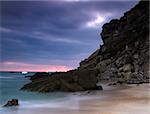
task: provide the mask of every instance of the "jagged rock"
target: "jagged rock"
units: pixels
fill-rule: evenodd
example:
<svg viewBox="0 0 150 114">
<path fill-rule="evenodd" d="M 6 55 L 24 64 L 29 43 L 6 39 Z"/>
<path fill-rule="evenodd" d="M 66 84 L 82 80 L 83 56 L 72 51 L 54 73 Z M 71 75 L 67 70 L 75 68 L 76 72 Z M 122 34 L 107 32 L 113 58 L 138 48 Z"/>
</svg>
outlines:
<svg viewBox="0 0 150 114">
<path fill-rule="evenodd" d="M 142 71 L 144 76 L 142 77 L 141 78 L 142 82 L 146 82 L 142 79 L 149 77 L 148 74 L 149 70 L 148 69 L 149 67 L 146 61 L 150 60 L 149 59 L 149 46 L 148 41 L 149 43 L 148 34 L 148 22 L 148 11 L 149 13 L 148 6 L 148 2 L 141 1 L 141 2 L 129 11 L 122 16 L 119 21 L 118 19 L 110 21 L 110 22 L 103 25 L 103 29 L 101 35 L 104 42 L 104 45 L 100 47 L 105 47 L 100 55 L 103 55 L 103 59 L 108 59 L 113 58 L 111 63 L 112 64 L 108 65 L 103 64 L 103 61 L 100 61 L 97 65 L 98 69 L 102 69 L 103 70 L 99 70 L 100 74 L 98 75 L 98 79 L 100 80 L 107 79 L 113 79 L 113 73 L 117 72 L 116 73 L 116 80 L 120 80 L 118 79 L 120 78 L 127 81 L 132 80 L 131 78 L 132 74 L 136 75 L 132 72 L 137 72 Z M 136 74 L 137 75 L 135 79 L 137 80 L 139 74 Z M 113 62 L 116 67 L 112 66 Z M 113 67 L 114 68 L 116 69 L 114 71 Z M 133 19 L 137 18 L 136 19 L 136 20 Z M 104 71 L 108 70 L 107 71 L 107 72 Z M 100 73 L 102 72 L 104 72 L 104 73 Z"/>
<path fill-rule="evenodd" d="M 149 5 L 150 4 L 145 1 L 141 1 L 141 2 L 129 11 L 125 13 L 123 17 L 120 18 L 120 20 L 116 19 L 112 20 L 108 23 L 104 24 L 102 28 L 103 28 L 101 35 L 105 46 L 106 46 L 106 50 L 105 53 L 110 53 L 110 55 L 112 55 L 117 54 L 115 53 L 119 51 L 117 50 L 123 50 L 127 44 L 128 44 L 137 40 L 137 37 L 143 37 L 143 33 L 144 35 L 148 34 L 148 14 L 149 10 L 148 9 Z"/>
<path fill-rule="evenodd" d="M 16 106 L 18 106 L 19 105 L 18 100 L 19 99 L 14 99 L 7 101 L 7 102 L 3 107 Z"/>
</svg>

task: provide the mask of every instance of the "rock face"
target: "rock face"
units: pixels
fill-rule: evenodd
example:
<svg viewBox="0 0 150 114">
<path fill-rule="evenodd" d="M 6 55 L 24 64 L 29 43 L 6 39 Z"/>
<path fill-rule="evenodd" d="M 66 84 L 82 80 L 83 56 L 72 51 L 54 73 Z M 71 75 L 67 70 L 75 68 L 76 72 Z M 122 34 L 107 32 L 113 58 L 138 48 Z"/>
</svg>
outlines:
<svg viewBox="0 0 150 114">
<path fill-rule="evenodd" d="M 9 100 L 3 107 L 16 106 L 18 106 L 19 105 L 18 100 L 19 99 L 11 99 L 13 100 Z"/>
<path fill-rule="evenodd" d="M 22 89 L 33 91 L 43 92 L 58 91 L 81 91 L 85 90 L 101 88 L 96 86 L 96 83 L 109 80 L 110 81 L 114 81 L 122 83 L 126 83 L 130 84 L 135 83 L 142 83 L 149 82 L 149 1 L 140 1 L 136 6 L 129 11 L 124 14 L 124 16 L 119 19 L 114 19 L 107 23 L 103 25 L 101 35 L 104 44 L 86 59 L 80 62 L 80 66 L 76 69 L 71 71 L 59 73 L 55 73 L 50 75 L 44 76 L 39 76 L 35 75 L 32 79 L 31 77 L 32 82 L 24 86 Z"/>
<path fill-rule="evenodd" d="M 124 16 L 119 19 L 114 19 L 112 20 L 108 23 L 104 24 L 102 28 L 103 28 L 101 35 L 102 39 L 104 43 L 98 50 L 87 59 L 86 59 L 80 63 L 80 65 L 79 69 L 94 68 L 96 67 L 98 70 L 98 75 L 97 77 L 99 82 L 103 81 L 104 80 L 108 80 L 121 81 L 125 83 L 138 83 L 149 82 L 149 29 L 149 2 L 147 1 L 140 1 L 136 6 L 129 11 L 124 14 Z"/>
</svg>

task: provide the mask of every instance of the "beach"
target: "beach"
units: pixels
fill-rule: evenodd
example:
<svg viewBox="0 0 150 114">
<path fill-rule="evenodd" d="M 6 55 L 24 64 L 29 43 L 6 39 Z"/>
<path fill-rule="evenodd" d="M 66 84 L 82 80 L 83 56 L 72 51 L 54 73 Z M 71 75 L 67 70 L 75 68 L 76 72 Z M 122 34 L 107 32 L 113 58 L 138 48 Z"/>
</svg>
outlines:
<svg viewBox="0 0 150 114">
<path fill-rule="evenodd" d="M 64 97 L 59 97 L 52 100 L 52 96 L 51 98 L 50 96 L 48 101 L 48 97 L 44 100 L 45 99 L 39 100 L 40 99 L 27 101 L 21 101 L 19 106 L 15 107 L 3 108 L 0 109 L 1 114 L 52 114 L 149 114 L 150 112 L 149 106 L 150 106 L 149 100 L 150 98 L 149 89 L 150 85 L 148 84 L 142 84 L 138 85 L 134 84 L 128 85 L 109 86 L 105 85 L 103 85 L 103 91 L 97 91 L 99 90 L 87 92 L 64 93 L 62 94 L 65 94 Z"/>
</svg>

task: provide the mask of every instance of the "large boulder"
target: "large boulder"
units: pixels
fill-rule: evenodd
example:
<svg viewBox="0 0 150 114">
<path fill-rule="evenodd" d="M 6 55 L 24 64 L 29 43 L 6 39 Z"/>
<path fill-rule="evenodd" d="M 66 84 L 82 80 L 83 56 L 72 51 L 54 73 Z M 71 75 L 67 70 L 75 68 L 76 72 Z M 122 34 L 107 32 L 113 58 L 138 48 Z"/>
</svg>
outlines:
<svg viewBox="0 0 150 114">
<path fill-rule="evenodd" d="M 88 70 L 77 70 L 65 72 L 58 73 L 54 73 L 49 76 L 48 76 L 41 78 L 36 78 L 30 83 L 25 85 L 20 89 L 25 90 L 34 91 L 43 92 L 60 91 L 69 91 L 71 92 L 76 91 L 80 91 L 92 89 L 96 89 L 97 86 L 96 85 L 97 80 L 96 76 L 97 74 L 96 70 L 92 70 L 90 69 Z"/>
</svg>

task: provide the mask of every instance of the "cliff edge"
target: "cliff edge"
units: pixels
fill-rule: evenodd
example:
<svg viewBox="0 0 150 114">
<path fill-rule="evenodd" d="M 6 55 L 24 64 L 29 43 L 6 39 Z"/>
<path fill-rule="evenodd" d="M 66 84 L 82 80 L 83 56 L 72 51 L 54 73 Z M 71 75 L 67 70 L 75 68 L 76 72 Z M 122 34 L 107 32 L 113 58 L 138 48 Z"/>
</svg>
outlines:
<svg viewBox="0 0 150 114">
<path fill-rule="evenodd" d="M 95 84 L 100 83 L 104 81 L 113 82 L 111 81 L 130 84 L 136 84 L 145 83 L 149 82 L 149 1 L 141 1 L 129 11 L 123 14 L 125 15 L 119 19 L 113 19 L 108 23 L 104 24 L 102 28 L 101 37 L 104 43 L 104 44 L 86 59 L 80 62 L 80 66 L 77 69 L 66 72 L 54 73 L 43 77 L 35 75 L 31 78 L 32 82 L 23 86 L 22 89 L 25 90 L 42 92 L 59 91 L 80 91 L 92 89 L 103 89 Z"/>
</svg>

